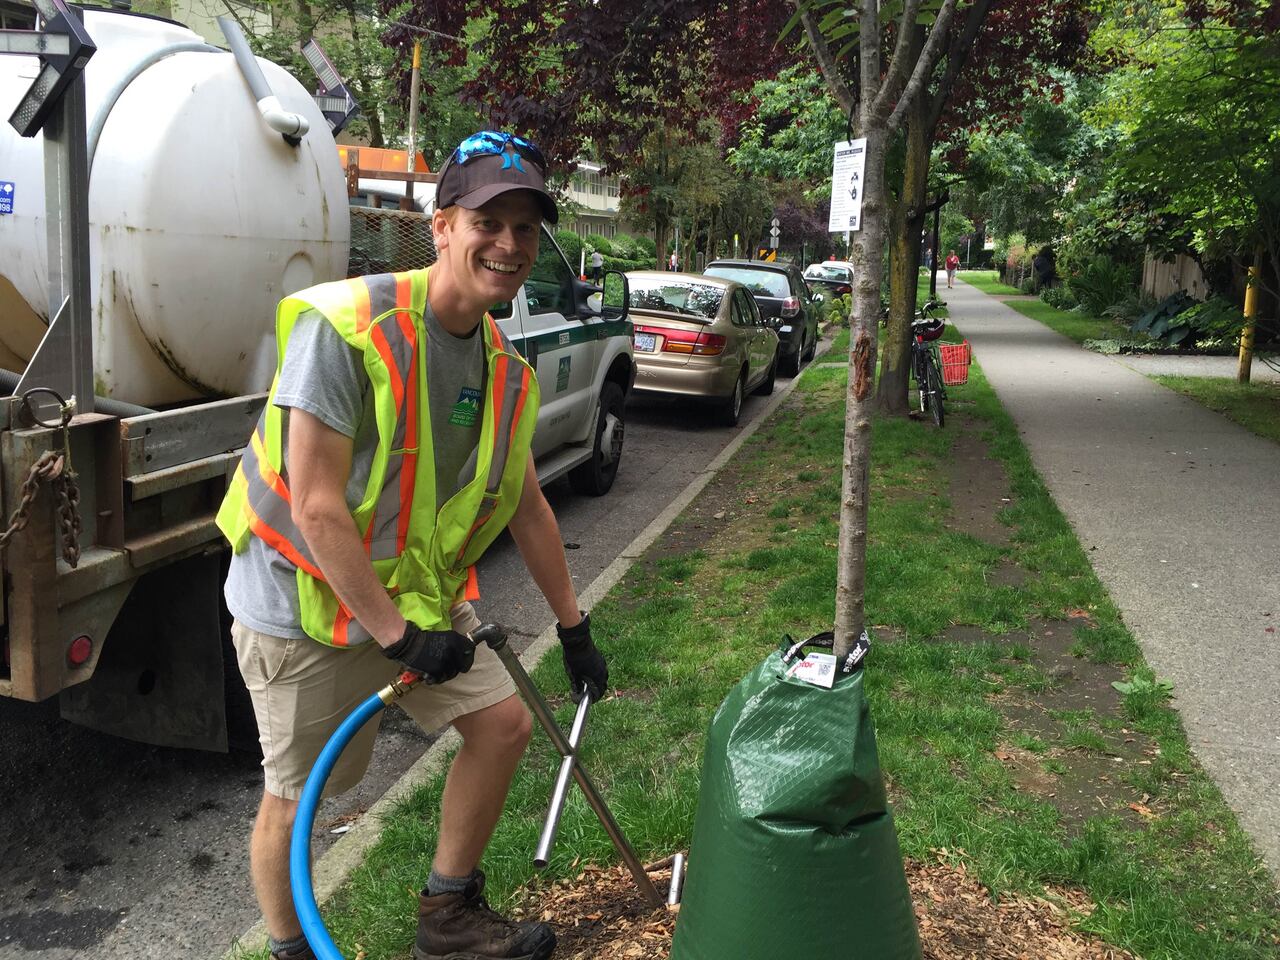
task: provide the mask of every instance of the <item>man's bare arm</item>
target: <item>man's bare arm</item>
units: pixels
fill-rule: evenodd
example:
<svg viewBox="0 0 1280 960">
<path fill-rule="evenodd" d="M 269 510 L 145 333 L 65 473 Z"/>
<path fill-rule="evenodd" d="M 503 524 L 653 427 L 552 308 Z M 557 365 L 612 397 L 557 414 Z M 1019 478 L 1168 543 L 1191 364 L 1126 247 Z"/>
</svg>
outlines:
<svg viewBox="0 0 1280 960">
<path fill-rule="evenodd" d="M 401 639 L 406 623 L 375 574 L 345 499 L 345 489 L 352 465 L 353 441 L 303 409 L 291 408 L 289 419 L 289 479 L 293 518 L 332 590 L 357 619 L 384 648 Z"/>
<path fill-rule="evenodd" d="M 531 575 L 562 626 L 571 627 L 579 623 L 581 616 L 578 600 L 568 568 L 558 523 L 538 484 L 533 458 L 529 456 L 522 495 L 516 512 L 509 523 L 509 530 Z"/>
</svg>

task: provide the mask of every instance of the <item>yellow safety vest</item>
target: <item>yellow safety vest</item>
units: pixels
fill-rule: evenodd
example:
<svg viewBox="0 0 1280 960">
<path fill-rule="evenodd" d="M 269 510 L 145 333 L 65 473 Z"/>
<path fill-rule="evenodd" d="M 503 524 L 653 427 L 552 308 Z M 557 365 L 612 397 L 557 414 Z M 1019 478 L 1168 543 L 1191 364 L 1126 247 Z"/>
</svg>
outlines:
<svg viewBox="0 0 1280 960">
<path fill-rule="evenodd" d="M 448 629 L 450 607 L 459 600 L 476 598 L 474 564 L 508 523 L 520 499 L 540 399 L 535 375 L 487 313 L 482 324 L 487 376 L 475 477 L 436 511 L 434 461 L 426 379 L 428 340 L 423 325 L 429 275 L 427 269 L 357 278 L 320 285 L 285 298 L 278 307 L 276 321 L 278 364 L 270 395 L 218 513 L 217 524 L 238 554 L 255 535 L 296 566 L 302 630 L 316 640 L 336 646 L 350 646 L 372 639 L 332 591 L 292 518 L 288 477 L 283 461 L 282 410 L 273 404 L 289 336 L 299 315 L 310 308 L 319 311 L 351 346 L 360 351 L 371 382 L 378 442 L 364 496 L 352 515 L 374 569 L 404 618 L 425 629 Z"/>
</svg>

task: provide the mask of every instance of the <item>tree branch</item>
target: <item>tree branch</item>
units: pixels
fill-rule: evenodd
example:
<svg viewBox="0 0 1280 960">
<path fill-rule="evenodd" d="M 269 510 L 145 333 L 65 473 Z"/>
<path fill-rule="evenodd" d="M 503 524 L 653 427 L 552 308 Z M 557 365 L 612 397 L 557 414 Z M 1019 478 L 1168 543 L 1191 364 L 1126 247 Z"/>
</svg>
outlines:
<svg viewBox="0 0 1280 960">
<path fill-rule="evenodd" d="M 876 96 L 871 110 L 878 115 L 884 115 L 888 110 L 888 105 L 896 99 L 907 81 L 909 74 L 909 55 L 911 47 L 911 38 L 919 11 L 920 0 L 906 0 L 899 25 L 898 35 L 888 74 Z"/>
<path fill-rule="evenodd" d="M 803 0 L 792 0 L 792 4 L 797 8 L 803 26 L 819 67 L 827 82 L 828 87 L 847 117 L 854 117 L 858 99 L 840 76 L 838 65 L 812 14 Z"/>
<path fill-rule="evenodd" d="M 968 9 L 964 30 L 960 35 L 954 36 L 948 47 L 946 68 L 936 93 L 927 109 L 927 122 L 931 131 L 936 129 L 953 87 L 958 80 L 976 43 L 976 39 L 994 0 L 978 0 Z"/>
<path fill-rule="evenodd" d="M 893 136 L 900 126 L 906 111 L 916 97 L 921 95 L 926 82 L 941 55 L 942 50 L 955 10 L 957 0 L 944 0 L 943 5 L 930 32 L 924 48 L 916 63 L 913 73 L 886 124 L 887 135 Z"/>
<path fill-rule="evenodd" d="M 860 83 L 862 98 L 862 114 L 859 118 L 859 128 L 865 128 L 869 119 L 874 115 L 869 108 L 874 102 L 880 88 L 881 59 L 880 55 L 879 0 L 862 0 L 859 35 L 860 67 Z"/>
</svg>

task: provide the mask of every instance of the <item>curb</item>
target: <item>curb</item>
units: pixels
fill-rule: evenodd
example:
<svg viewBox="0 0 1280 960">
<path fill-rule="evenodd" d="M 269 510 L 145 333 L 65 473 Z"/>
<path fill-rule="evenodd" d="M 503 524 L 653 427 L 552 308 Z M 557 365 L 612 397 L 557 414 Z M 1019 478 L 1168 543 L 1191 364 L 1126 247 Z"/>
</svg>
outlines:
<svg viewBox="0 0 1280 960">
<path fill-rule="evenodd" d="M 449 757 L 462 740 L 451 726 L 313 866 L 313 889 L 318 905 L 332 898 L 380 838 L 382 822 L 398 803 L 447 767 Z M 630 568 L 686 508 L 753 434 L 768 420 L 831 345 L 820 341 L 813 359 L 790 382 L 772 395 L 763 410 L 714 458 L 658 516 L 653 519 L 579 595 L 580 604 L 588 610 L 605 597 Z M 268 940 L 265 922 L 261 919 L 239 937 L 216 960 L 239 960 L 249 953 L 264 949 Z M 530 673 L 558 640 L 552 623 L 520 654 L 520 661 Z"/>
</svg>

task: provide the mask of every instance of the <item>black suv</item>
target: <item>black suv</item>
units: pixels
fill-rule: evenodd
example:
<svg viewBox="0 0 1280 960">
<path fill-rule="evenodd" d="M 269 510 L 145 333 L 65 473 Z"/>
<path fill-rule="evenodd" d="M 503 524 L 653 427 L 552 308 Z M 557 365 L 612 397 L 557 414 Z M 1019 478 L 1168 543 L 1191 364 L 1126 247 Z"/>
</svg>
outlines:
<svg viewBox="0 0 1280 960">
<path fill-rule="evenodd" d="M 779 337 L 778 371 L 785 375 L 796 375 L 802 362 L 812 359 L 818 338 L 820 302 L 812 297 L 799 268 L 789 263 L 725 259 L 713 261 L 703 270 L 706 275 L 732 280 L 742 284 L 752 293 L 763 317 L 776 330 Z"/>
</svg>

